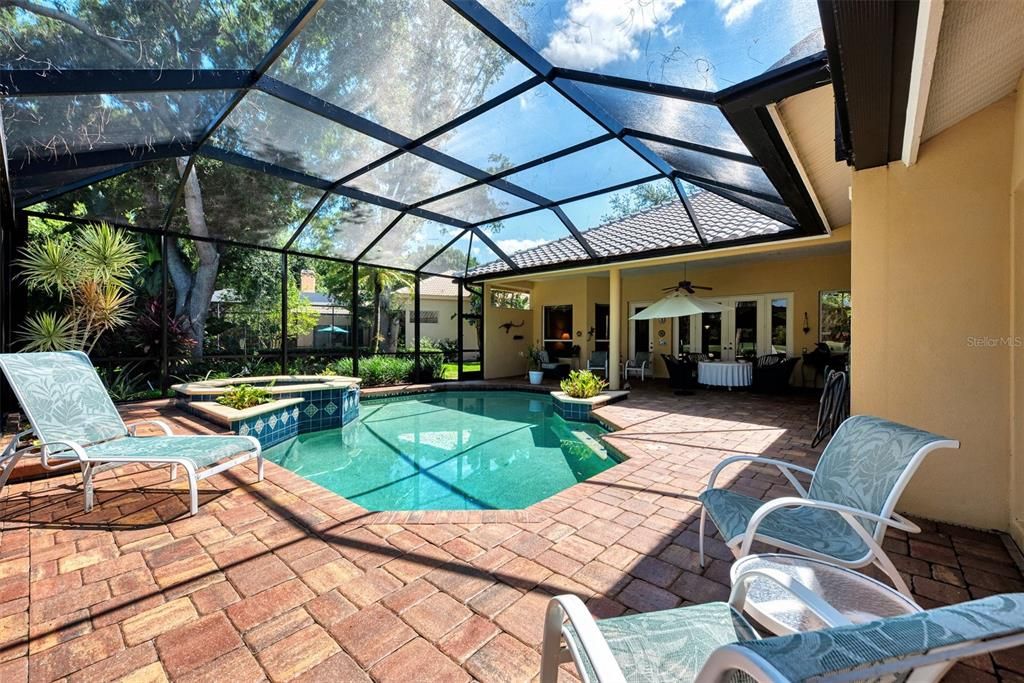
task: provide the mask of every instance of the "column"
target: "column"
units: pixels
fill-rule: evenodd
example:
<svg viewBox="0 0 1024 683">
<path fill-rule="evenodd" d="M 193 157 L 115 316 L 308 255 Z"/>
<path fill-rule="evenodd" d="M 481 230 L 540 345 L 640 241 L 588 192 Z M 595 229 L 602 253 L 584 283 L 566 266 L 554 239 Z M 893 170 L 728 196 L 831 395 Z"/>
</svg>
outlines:
<svg viewBox="0 0 1024 683">
<path fill-rule="evenodd" d="M 618 268 L 611 268 L 609 272 L 609 353 L 608 378 L 610 390 L 620 390 L 621 375 L 620 362 L 621 348 L 622 314 L 621 273 Z"/>
</svg>

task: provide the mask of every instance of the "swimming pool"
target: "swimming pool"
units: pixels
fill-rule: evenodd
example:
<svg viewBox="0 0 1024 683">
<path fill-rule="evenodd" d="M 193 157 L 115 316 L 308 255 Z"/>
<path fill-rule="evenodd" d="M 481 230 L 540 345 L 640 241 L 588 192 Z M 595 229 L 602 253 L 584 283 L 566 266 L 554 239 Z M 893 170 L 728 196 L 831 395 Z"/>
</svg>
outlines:
<svg viewBox="0 0 1024 683">
<path fill-rule="evenodd" d="M 567 421 L 555 414 L 550 395 L 510 391 L 433 392 L 388 399 L 363 399 L 359 419 L 341 428 L 302 435 L 269 449 L 264 455 L 270 460 L 370 510 L 421 510 L 522 509 L 614 466 L 619 460 L 598 438 L 608 431 L 598 424 Z"/>
</svg>

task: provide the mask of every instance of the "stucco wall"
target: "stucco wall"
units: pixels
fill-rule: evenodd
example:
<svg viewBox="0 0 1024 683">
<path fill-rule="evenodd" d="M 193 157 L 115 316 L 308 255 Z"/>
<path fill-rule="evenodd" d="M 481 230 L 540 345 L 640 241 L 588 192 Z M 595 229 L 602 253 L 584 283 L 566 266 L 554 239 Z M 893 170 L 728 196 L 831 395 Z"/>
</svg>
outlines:
<svg viewBox="0 0 1024 683">
<path fill-rule="evenodd" d="M 421 336 L 435 341 L 448 340 L 456 341 L 458 332 L 456 316 L 457 312 L 457 300 L 421 297 L 421 311 L 438 311 L 438 323 L 421 323 Z M 478 339 L 475 327 L 463 322 L 464 348 L 468 350 L 478 348 Z M 413 302 L 408 302 L 405 309 L 407 335 L 412 335 L 414 316 Z M 465 305 L 468 312 L 468 300 Z"/>
<path fill-rule="evenodd" d="M 527 364 L 523 353 L 533 340 L 533 311 L 497 308 L 491 306 L 491 297 L 490 286 L 485 284 L 484 291 L 484 377 L 490 379 L 526 375 Z M 522 327 L 511 327 L 508 332 L 498 326 L 510 322 L 515 325 L 524 323 Z M 522 339 L 516 340 L 517 335 Z"/>
<path fill-rule="evenodd" d="M 1011 237 L 1013 266 L 1011 274 L 1012 282 L 1012 318 L 1015 338 L 1024 338 L 1024 75 L 1018 83 L 1015 106 L 1013 156 L 1011 175 Z M 1013 387 L 1011 395 L 1012 426 L 1011 437 L 1011 450 L 1010 531 L 1018 544 L 1024 546 L 1024 349 L 1015 347 L 1011 350 L 1013 373 Z"/>
<path fill-rule="evenodd" d="M 1007 528 L 1010 441 L 1011 349 L 1005 344 L 984 345 L 970 340 L 1008 338 L 1012 333 L 1010 297 L 1011 259 L 1009 186 L 1014 119 L 1014 98 L 1006 98 L 922 144 L 918 164 L 909 168 L 898 164 L 854 173 L 851 266 L 853 301 L 852 411 L 878 415 L 960 439 L 962 450 L 935 452 L 923 465 L 900 504 L 900 508 L 923 516 L 986 528 Z"/>
</svg>

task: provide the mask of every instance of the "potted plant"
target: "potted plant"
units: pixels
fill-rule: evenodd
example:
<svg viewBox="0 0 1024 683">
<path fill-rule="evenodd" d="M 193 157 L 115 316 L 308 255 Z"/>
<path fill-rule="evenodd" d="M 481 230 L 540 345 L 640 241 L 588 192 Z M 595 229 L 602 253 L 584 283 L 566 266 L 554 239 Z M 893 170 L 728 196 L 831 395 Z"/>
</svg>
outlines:
<svg viewBox="0 0 1024 683">
<path fill-rule="evenodd" d="M 528 372 L 529 380 L 532 385 L 540 385 L 543 379 L 543 372 L 541 369 L 542 358 L 540 349 L 534 346 L 529 346 L 523 353 L 527 361 Z"/>
</svg>

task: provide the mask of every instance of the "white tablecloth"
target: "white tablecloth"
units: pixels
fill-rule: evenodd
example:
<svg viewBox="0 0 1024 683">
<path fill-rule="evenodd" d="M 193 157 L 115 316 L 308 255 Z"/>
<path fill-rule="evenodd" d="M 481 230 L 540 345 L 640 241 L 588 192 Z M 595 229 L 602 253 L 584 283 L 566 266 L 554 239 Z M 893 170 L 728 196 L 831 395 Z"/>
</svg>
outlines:
<svg viewBox="0 0 1024 683">
<path fill-rule="evenodd" d="M 698 383 L 706 385 L 732 387 L 749 386 L 752 382 L 752 364 L 736 362 L 698 362 Z"/>
</svg>

